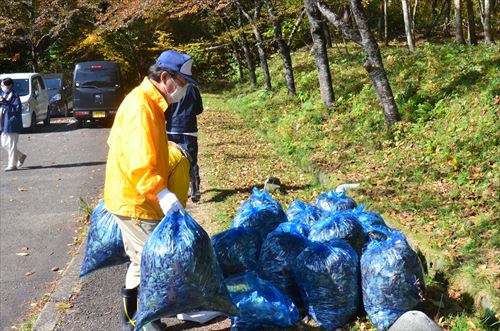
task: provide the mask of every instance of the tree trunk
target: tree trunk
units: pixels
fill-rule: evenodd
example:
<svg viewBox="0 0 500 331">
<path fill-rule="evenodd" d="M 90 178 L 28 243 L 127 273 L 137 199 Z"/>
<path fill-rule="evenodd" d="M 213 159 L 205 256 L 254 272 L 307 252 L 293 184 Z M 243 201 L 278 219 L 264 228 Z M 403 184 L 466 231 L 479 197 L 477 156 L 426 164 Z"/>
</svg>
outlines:
<svg viewBox="0 0 500 331">
<path fill-rule="evenodd" d="M 407 44 L 411 52 L 414 52 L 415 50 L 413 37 L 411 23 L 411 9 L 410 5 L 409 0 L 402 0 L 402 7 L 404 20 L 405 30 L 407 40 Z"/>
<path fill-rule="evenodd" d="M 377 24 L 378 26 L 378 37 L 381 39 L 379 40 L 383 40 L 384 28 L 384 5 L 383 0 L 380 4 L 380 13 L 378 16 Z"/>
<path fill-rule="evenodd" d="M 131 34 L 132 34 L 130 26 L 129 26 L 125 29 L 124 30 L 123 35 L 127 42 L 127 43 L 129 50 L 132 59 L 138 59 L 135 61 L 131 61 L 134 68 L 135 73 L 137 81 L 141 81 L 142 77 L 140 58 L 141 58 L 138 53 L 134 43 L 132 39 Z"/>
<path fill-rule="evenodd" d="M 475 21 L 473 5 L 472 0 L 465 0 L 466 2 L 467 13 L 468 29 L 468 40 L 471 45 L 476 44 L 477 44 L 477 41 L 475 29 L 475 25 L 474 21 Z"/>
<path fill-rule="evenodd" d="M 272 88 L 270 75 L 268 66 L 267 57 L 266 50 L 265 52 L 263 40 L 259 30 L 256 24 L 253 24 L 252 27 L 253 32 L 255 37 L 260 61 L 263 72 L 264 81 L 265 87 L 268 91 Z"/>
<path fill-rule="evenodd" d="M 287 45 L 283 39 L 280 18 L 276 16 L 272 0 L 265 0 L 265 2 L 268 7 L 268 12 L 273 24 L 274 33 L 276 42 L 278 46 L 280 55 L 283 61 L 286 82 L 289 95 L 295 95 L 296 93 L 294 77 L 292 62 L 289 49 Z"/>
<path fill-rule="evenodd" d="M 494 41 L 493 36 L 491 30 L 490 20 L 491 14 L 491 0 L 484 0 L 484 10 L 485 8 L 484 15 L 484 27 L 485 43 L 488 44 L 494 44 Z"/>
<path fill-rule="evenodd" d="M 483 27 L 485 42 L 487 45 L 494 44 L 494 39 L 491 30 L 490 18 L 491 16 L 491 0 L 484 0 L 484 4 L 482 0 L 478 0 L 479 8 L 480 10 L 481 20 Z"/>
<path fill-rule="evenodd" d="M 295 23 L 291 30 L 290 35 L 288 39 L 287 46 L 288 47 L 290 48 L 293 40 L 293 38 L 301 24 L 306 12 L 305 8 L 302 8 L 296 22 Z"/>
<path fill-rule="evenodd" d="M 31 62 L 32 72 L 38 72 L 38 64 L 37 53 L 35 45 L 31 42 L 30 43 L 30 48 Z"/>
<path fill-rule="evenodd" d="M 454 0 L 455 21 L 455 34 L 456 42 L 460 44 L 464 44 L 465 42 L 463 35 L 462 23 L 461 10 L 461 0 Z"/>
<path fill-rule="evenodd" d="M 34 31 L 36 24 L 35 25 L 36 17 L 35 2 L 31 1 L 29 8 L 30 15 L 31 27 L 29 27 L 29 36 L 31 63 L 32 68 L 32 72 L 38 72 L 38 61 L 36 44 L 35 39 L 35 31 Z"/>
<path fill-rule="evenodd" d="M 324 103 L 327 108 L 332 108 L 335 104 L 335 98 L 332 84 L 332 80 L 327 52 L 326 42 L 324 38 L 324 35 L 321 15 L 316 6 L 318 0 L 304 0 L 304 2 L 310 25 L 310 29 L 313 41 L 312 53 L 317 67 L 321 96 Z"/>
<path fill-rule="evenodd" d="M 385 46 L 388 46 L 389 42 L 388 37 L 388 28 L 387 21 L 388 23 L 387 16 L 387 0 L 384 0 L 383 2 L 383 6 L 384 24 L 384 42 Z"/>
<path fill-rule="evenodd" d="M 433 0 L 432 6 L 431 9 L 433 19 L 431 21 L 430 25 L 427 26 L 425 30 L 425 36 L 427 37 L 431 36 L 432 32 L 436 25 L 439 19 L 444 12 L 446 6 L 447 6 L 446 2 L 450 0 L 447 0 L 443 1 L 441 8 L 439 12 L 437 10 L 438 0 Z"/>
<path fill-rule="evenodd" d="M 412 35 L 414 42 L 416 39 L 416 33 L 415 26 L 416 16 L 418 5 L 419 0 L 415 0 L 414 9 L 412 14 L 411 25 Z"/>
<path fill-rule="evenodd" d="M 236 4 L 241 12 L 246 18 L 249 22 L 252 28 L 253 33 L 256 40 L 256 44 L 263 73 L 264 83 L 266 89 L 269 90 L 272 88 L 270 75 L 268 66 L 267 57 L 266 50 L 265 52 L 262 36 L 258 28 L 257 23 L 257 18 L 258 20 L 261 5 L 259 0 L 256 3 L 256 7 L 254 11 L 254 17 L 250 16 L 249 13 L 244 10 L 239 1 L 235 1 Z"/>
<path fill-rule="evenodd" d="M 244 52 L 245 58 L 249 72 L 250 83 L 251 82 L 253 86 L 257 86 L 257 80 L 255 70 L 255 66 L 253 61 L 249 43 L 248 42 L 245 32 L 244 33 L 242 26 L 241 13 L 238 9 L 238 32 L 240 39 L 241 39 Z"/>
<path fill-rule="evenodd" d="M 243 67 L 240 55 L 237 45 L 231 34 L 231 26 L 230 21 L 227 15 L 222 11 L 216 11 L 218 14 L 222 22 L 229 37 L 230 42 L 232 51 L 233 51 L 233 55 L 238 67 L 239 77 L 239 82 L 242 83 L 244 79 L 243 68 Z"/>
<path fill-rule="evenodd" d="M 399 113 L 393 95 L 391 87 L 386 74 L 378 45 L 372 33 L 369 28 L 367 20 L 360 0 L 350 0 L 350 7 L 359 31 L 357 32 L 352 31 L 348 26 L 342 24 L 342 23 L 323 1 L 319 1 L 318 7 L 322 14 L 346 36 L 363 47 L 367 57 L 364 66 L 368 73 L 383 108 L 385 118 L 388 128 L 391 129 L 394 123 L 400 120 Z"/>
<path fill-rule="evenodd" d="M 444 17 L 443 32 L 445 36 L 451 36 L 450 29 L 450 18 L 451 4 L 451 0 L 445 0 L 445 8 L 444 13 L 445 13 Z"/>
<path fill-rule="evenodd" d="M 385 118 L 389 129 L 391 129 L 394 123 L 400 120 L 397 106 L 394 99 L 392 89 L 388 80 L 378 45 L 370 30 L 362 5 L 361 0 L 350 0 L 351 9 L 360 33 L 362 41 L 362 45 L 367 55 L 367 59 L 364 64 L 364 66 L 368 73 L 383 107 Z"/>
<path fill-rule="evenodd" d="M 332 40 L 331 35 L 329 29 L 328 23 L 324 21 L 322 21 L 322 26 L 325 38 L 327 49 L 331 48 L 332 46 Z"/>
</svg>

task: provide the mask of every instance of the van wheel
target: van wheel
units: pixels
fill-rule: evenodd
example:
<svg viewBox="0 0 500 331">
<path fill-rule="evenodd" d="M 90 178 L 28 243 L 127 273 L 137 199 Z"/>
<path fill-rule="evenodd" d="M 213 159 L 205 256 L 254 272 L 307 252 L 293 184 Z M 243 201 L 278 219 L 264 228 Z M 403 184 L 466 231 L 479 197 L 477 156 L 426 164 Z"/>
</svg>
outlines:
<svg viewBox="0 0 500 331">
<path fill-rule="evenodd" d="M 45 126 L 51 125 L 50 124 L 50 111 L 48 108 L 46 117 L 43 122 Z"/>
<path fill-rule="evenodd" d="M 29 128 L 29 131 L 33 133 L 34 132 L 36 131 L 37 122 L 36 115 L 35 113 L 32 113 L 31 122 L 31 124 Z"/>
</svg>

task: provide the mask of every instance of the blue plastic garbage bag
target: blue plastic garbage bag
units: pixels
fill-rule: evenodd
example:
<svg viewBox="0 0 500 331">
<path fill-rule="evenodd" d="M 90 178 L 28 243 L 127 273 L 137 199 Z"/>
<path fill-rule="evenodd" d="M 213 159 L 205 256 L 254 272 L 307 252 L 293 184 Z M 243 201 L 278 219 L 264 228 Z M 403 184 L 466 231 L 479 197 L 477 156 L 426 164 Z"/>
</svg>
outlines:
<svg viewBox="0 0 500 331">
<path fill-rule="evenodd" d="M 263 239 L 258 233 L 250 229 L 240 227 L 230 229 L 215 235 L 211 239 L 219 264 L 222 269 L 224 276 L 255 270 L 257 268 L 260 251 Z"/>
<path fill-rule="evenodd" d="M 121 233 L 119 226 L 116 222 L 113 214 L 104 209 L 104 200 L 101 200 L 94 209 L 90 221 L 90 225 L 87 237 L 85 253 L 80 273 L 80 277 L 85 276 L 94 271 L 100 268 L 121 264 L 130 261 L 124 249 Z"/>
<path fill-rule="evenodd" d="M 360 306 L 361 300 L 361 290 L 359 280 L 359 267 L 357 254 L 345 240 L 333 240 L 328 244 L 316 242 L 310 244 L 297 258 L 294 268 L 294 274 L 301 291 L 302 298 L 310 315 L 320 326 L 329 330 L 342 327 L 354 316 Z"/>
<path fill-rule="evenodd" d="M 364 307 L 370 320 L 378 330 L 384 330 L 388 328 L 405 312 L 413 309 L 425 295 L 425 285 L 422 266 L 416 253 L 412 250 L 403 234 L 397 231 L 385 229 L 385 231 L 377 231 L 369 233 L 371 238 L 364 251 L 360 262 L 363 298 Z"/>
<path fill-rule="evenodd" d="M 265 238 L 269 232 L 273 231 L 279 224 L 287 221 L 287 218 L 280 204 L 272 198 L 266 190 L 261 193 L 254 187 L 253 195 L 240 207 L 239 211 L 231 224 L 231 228 L 242 227 L 246 227 L 258 232 L 262 238 Z"/>
<path fill-rule="evenodd" d="M 365 234 L 362 227 L 351 212 L 333 212 L 328 214 L 328 216 L 319 221 L 312 227 L 308 238 L 313 241 L 328 243 L 329 242 L 336 239 L 346 239 L 360 256 L 365 240 Z"/>
<path fill-rule="evenodd" d="M 309 234 L 310 230 L 309 226 L 306 224 L 298 222 L 284 222 L 286 223 L 282 223 L 273 231 L 276 232 L 291 233 L 296 235 L 300 235 L 305 237 L 307 238 Z"/>
<path fill-rule="evenodd" d="M 303 306 L 298 287 L 294 278 L 292 268 L 297 256 L 311 243 L 306 237 L 299 234 L 287 233 L 275 231 L 268 235 L 262 246 L 259 261 L 258 276 L 263 279 L 270 281 L 275 286 L 284 294 L 290 297 L 298 308 L 302 308 Z"/>
<path fill-rule="evenodd" d="M 313 205 L 307 204 L 296 198 L 289 207 L 286 213 L 289 222 L 298 222 L 309 225 L 309 227 L 316 223 L 321 217 L 321 210 L 317 207 Z"/>
<path fill-rule="evenodd" d="M 141 260 L 141 276 L 139 296 L 139 305 L 135 330 L 140 330 L 142 326 L 151 321 L 164 317 L 195 311 L 217 311 L 231 315 L 238 314 L 231 301 L 224 280 L 223 275 L 218 263 L 208 234 L 185 211 L 181 210 L 164 217 L 145 243 Z"/>
<path fill-rule="evenodd" d="M 369 211 L 364 211 L 364 205 L 361 205 L 352 211 L 353 214 L 361 225 L 366 234 L 373 230 L 375 226 L 386 226 L 386 225 L 383 219 L 379 214 Z"/>
<path fill-rule="evenodd" d="M 250 207 L 262 206 L 266 206 L 278 209 L 282 209 L 281 205 L 270 195 L 268 191 L 264 189 L 261 192 L 257 187 L 253 187 L 252 191 L 252 195 L 240 206 L 238 212 L 241 212 Z"/>
<path fill-rule="evenodd" d="M 357 205 L 355 201 L 342 192 L 329 191 L 325 193 L 318 195 L 316 205 L 323 210 L 328 211 L 336 211 L 347 210 L 355 208 Z"/>
<path fill-rule="evenodd" d="M 280 292 L 272 283 L 261 279 L 253 272 L 250 272 L 232 276 L 226 279 L 226 283 L 232 299 L 238 310 L 239 316 L 232 318 L 232 330 L 258 330 L 263 328 L 288 327 L 292 326 L 298 322 L 299 318 L 298 311 L 292 300 Z"/>
</svg>

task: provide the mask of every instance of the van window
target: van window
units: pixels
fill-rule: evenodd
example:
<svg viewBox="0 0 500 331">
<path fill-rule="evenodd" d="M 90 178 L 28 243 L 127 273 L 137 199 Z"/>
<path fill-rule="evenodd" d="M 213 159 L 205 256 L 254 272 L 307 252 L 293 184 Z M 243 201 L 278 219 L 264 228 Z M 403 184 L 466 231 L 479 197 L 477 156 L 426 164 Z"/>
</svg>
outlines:
<svg viewBox="0 0 500 331">
<path fill-rule="evenodd" d="M 76 72 L 75 79 L 75 87 L 114 87 L 118 85 L 118 73 L 116 69 L 112 68 L 106 68 L 102 66 L 94 66 L 90 68 L 84 68 L 80 69 Z"/>
<path fill-rule="evenodd" d="M 24 96 L 29 95 L 29 79 L 13 79 L 13 88 L 16 93 L 20 96 Z"/>
<path fill-rule="evenodd" d="M 61 79 L 57 78 L 49 78 L 51 79 L 46 79 L 44 80 L 48 89 L 51 90 L 55 89 L 59 89 L 62 85 Z"/>
</svg>

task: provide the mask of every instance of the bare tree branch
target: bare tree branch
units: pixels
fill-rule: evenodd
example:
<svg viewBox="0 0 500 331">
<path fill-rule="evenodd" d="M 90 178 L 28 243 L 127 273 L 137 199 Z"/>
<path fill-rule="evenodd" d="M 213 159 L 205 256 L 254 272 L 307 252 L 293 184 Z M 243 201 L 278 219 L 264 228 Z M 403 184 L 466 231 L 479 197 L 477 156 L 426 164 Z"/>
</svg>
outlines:
<svg viewBox="0 0 500 331">
<path fill-rule="evenodd" d="M 338 17 L 338 15 L 331 11 L 327 5 L 322 1 L 318 1 L 317 6 L 321 13 L 338 29 L 349 39 L 356 43 L 356 44 L 361 45 L 361 37 L 359 32 L 352 30 L 348 23 Z"/>
</svg>

